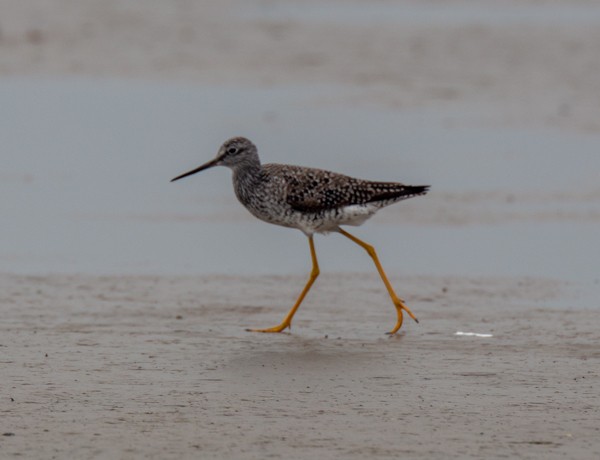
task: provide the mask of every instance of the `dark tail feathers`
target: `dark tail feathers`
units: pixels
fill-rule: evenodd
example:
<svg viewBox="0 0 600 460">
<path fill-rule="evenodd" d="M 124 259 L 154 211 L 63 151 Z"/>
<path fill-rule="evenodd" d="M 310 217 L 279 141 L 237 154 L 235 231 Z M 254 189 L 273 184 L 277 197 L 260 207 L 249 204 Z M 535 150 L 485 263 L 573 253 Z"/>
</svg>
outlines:
<svg viewBox="0 0 600 460">
<path fill-rule="evenodd" d="M 392 189 L 380 192 L 371 197 L 369 202 L 390 200 L 391 199 L 407 199 L 416 196 L 423 195 L 427 193 L 430 187 L 429 185 L 421 186 L 399 185 Z"/>
</svg>

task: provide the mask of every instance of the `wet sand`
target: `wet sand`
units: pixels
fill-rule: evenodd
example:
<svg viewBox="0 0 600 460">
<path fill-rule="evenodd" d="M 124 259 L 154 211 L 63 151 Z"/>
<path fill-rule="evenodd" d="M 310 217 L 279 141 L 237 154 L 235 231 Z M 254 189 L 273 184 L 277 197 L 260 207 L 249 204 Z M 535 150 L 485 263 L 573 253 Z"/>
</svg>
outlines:
<svg viewBox="0 0 600 460">
<path fill-rule="evenodd" d="M 2 456 L 30 458 L 392 458 L 594 458 L 600 455 L 599 397 L 600 319 L 594 309 L 551 306 L 570 303 L 568 286 L 549 279 L 472 279 L 444 277 L 393 277 L 393 281 L 422 321 L 406 323 L 399 336 L 389 338 L 383 334 L 394 322 L 393 308 L 378 279 L 370 275 L 323 275 L 299 312 L 292 333 L 273 335 L 249 333 L 243 328 L 269 326 L 280 320 L 304 281 L 303 277 L 88 277 L 84 276 L 0 277 L 2 291 L 0 349 L 2 356 Z M 494 335 L 487 338 L 454 335 L 459 331 Z"/>
<path fill-rule="evenodd" d="M 309 262 L 277 240 L 278 265 L 241 246 L 247 239 L 263 249 L 276 234 L 257 230 L 227 194 L 202 195 L 222 182 L 222 176 L 207 177 L 193 200 L 183 189 L 151 189 L 148 184 L 170 179 L 184 166 L 175 134 L 163 144 L 148 136 L 146 141 L 167 152 L 141 162 L 147 182 L 127 185 L 132 173 L 114 167 L 123 154 L 113 145 L 113 154 L 93 150 L 94 142 L 125 126 L 141 138 L 145 131 L 165 129 L 159 118 L 146 125 L 132 110 L 126 123 L 107 124 L 111 131 L 86 131 L 78 142 L 67 144 L 75 133 L 63 128 L 48 132 L 68 145 L 65 154 L 44 165 L 32 154 L 33 146 L 6 132 L 0 181 L 4 216 L 0 260 L 0 458 L 492 458 L 587 459 L 600 457 L 600 326 L 594 233 L 600 210 L 597 163 L 590 160 L 600 129 L 598 29 L 598 6 L 590 1 L 471 2 L 465 1 L 400 2 L 406 13 L 388 2 L 377 2 L 371 11 L 359 2 L 170 2 L 34 0 L 19 3 L 0 0 L 0 76 L 7 80 L 29 79 L 181 83 L 208 90 L 313 91 L 302 103 L 309 107 L 408 113 L 406 123 L 430 125 L 432 112 L 449 132 L 507 127 L 531 134 L 511 149 L 477 157 L 466 155 L 454 171 L 439 156 L 411 151 L 400 162 L 404 172 L 421 178 L 428 169 L 439 175 L 431 196 L 387 211 L 369 222 L 393 283 L 422 322 L 407 321 L 399 335 L 389 338 L 384 333 L 394 325 L 394 310 L 371 266 L 344 252 L 321 276 L 298 313 L 291 333 L 268 335 L 247 333 L 245 327 L 270 327 L 281 320 L 305 282 L 304 275 L 274 276 L 288 267 L 301 274 Z M 471 251 L 490 251 L 492 268 L 511 240 L 526 235 L 511 251 L 525 254 L 518 268 L 504 263 L 505 276 L 466 276 L 461 267 L 477 268 L 465 253 L 453 258 L 428 246 L 425 234 L 440 247 L 459 247 L 467 239 L 477 240 Z M 263 111 L 219 121 L 224 131 L 241 126 L 283 132 L 271 149 L 300 139 L 307 145 L 316 138 L 293 130 L 297 119 Z M 245 274 L 255 267 L 261 276 L 210 274 L 204 268 L 184 277 L 160 271 L 160 261 L 179 250 L 165 265 L 189 268 L 185 253 L 245 266 Z M 533 138 L 551 131 L 569 136 L 558 139 L 573 160 L 543 170 L 550 157 L 532 152 Z M 563 265 L 570 276 L 542 277 L 528 250 L 548 234 L 548 266 Z M 119 244 L 154 253 L 152 264 L 142 257 L 129 265 L 125 249 L 120 260 L 107 251 L 97 258 L 88 249 L 91 242 L 120 253 Z M 212 242 L 192 253 L 186 235 L 205 225 L 204 234 L 229 236 L 230 244 Z M 18 100 L 4 116 L 52 118 L 52 114 Z M 344 172 L 380 172 L 389 159 L 347 161 Z M 474 175 L 469 167 L 488 173 L 469 190 L 444 186 Z M 388 241 L 406 234 L 409 225 L 413 255 Z M 62 108 L 86 104 L 51 93 L 47 100 Z M 341 147 L 337 137 L 318 135 L 322 148 Z M 417 271 L 411 262 L 419 252 L 432 259 Z M 507 183 L 487 181 L 494 169 L 511 178 Z M 504 167 L 521 154 L 530 169 Z M 138 93 L 138 113 L 152 109 Z M 338 166 L 343 151 L 322 160 Z M 106 277 L 98 275 L 111 263 L 120 266 Z M 114 141 L 133 151 L 131 137 Z M 393 119 L 387 132 L 398 133 L 400 121 Z M 202 124 L 199 119 L 181 129 L 198 130 Z M 147 224 L 146 233 L 125 223 Z M 226 228 L 250 228 L 246 236 Z M 144 264 L 158 276 L 142 276 Z M 322 258 L 325 269 L 336 246 Z M 144 209 L 149 200 L 164 207 Z M 585 142 L 587 155 L 575 155 Z M 84 119 L 73 110 L 72 122 Z"/>
</svg>

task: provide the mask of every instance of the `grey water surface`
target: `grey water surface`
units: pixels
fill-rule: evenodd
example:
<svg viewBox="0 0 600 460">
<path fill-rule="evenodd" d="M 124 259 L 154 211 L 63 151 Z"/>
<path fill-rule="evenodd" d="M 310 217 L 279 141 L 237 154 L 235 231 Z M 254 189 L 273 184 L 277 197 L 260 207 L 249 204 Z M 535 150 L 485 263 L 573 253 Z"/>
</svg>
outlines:
<svg viewBox="0 0 600 460">
<path fill-rule="evenodd" d="M 430 194 L 387 208 L 353 233 L 375 245 L 390 273 L 409 274 L 555 277 L 559 279 L 597 283 L 600 276 L 600 206 L 597 192 L 600 181 L 600 136 L 535 128 L 477 127 L 448 127 L 447 118 L 462 116 L 450 110 L 422 109 L 395 110 L 318 104 L 319 99 L 336 91 L 329 87 L 265 89 L 190 86 L 121 80 L 0 79 L 0 213 L 0 271 L 27 274 L 47 273 L 252 274 L 306 273 L 311 263 L 305 237 L 298 231 L 272 226 L 255 220 L 235 201 L 229 171 L 220 167 L 172 184 L 169 179 L 212 158 L 225 138 L 241 134 L 255 140 L 264 162 L 291 163 L 330 169 L 364 178 L 433 185 Z M 322 271 L 372 272 L 371 262 L 361 249 L 339 235 L 316 238 Z M 466 213 L 466 220 L 454 222 L 451 217 Z M 479 219 L 481 213 L 500 218 Z M 527 199 L 510 202 L 514 196 Z"/>
</svg>

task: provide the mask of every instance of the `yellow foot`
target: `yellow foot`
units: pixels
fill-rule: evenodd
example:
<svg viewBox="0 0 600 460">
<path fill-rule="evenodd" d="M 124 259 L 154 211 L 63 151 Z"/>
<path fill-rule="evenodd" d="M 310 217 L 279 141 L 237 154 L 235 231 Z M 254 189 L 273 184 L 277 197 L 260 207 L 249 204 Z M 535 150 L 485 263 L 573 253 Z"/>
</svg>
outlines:
<svg viewBox="0 0 600 460">
<path fill-rule="evenodd" d="M 403 323 L 403 315 L 402 310 L 401 308 L 397 308 L 398 317 L 397 322 L 394 328 L 389 332 L 386 333 L 389 335 L 394 335 L 401 327 Z"/>
<path fill-rule="evenodd" d="M 397 309 L 401 309 L 406 311 L 411 318 L 416 322 L 419 323 L 419 321 L 415 315 L 412 312 L 405 304 L 403 300 L 399 298 L 398 298 L 394 300 L 394 304 L 396 305 Z"/>
<path fill-rule="evenodd" d="M 418 319 L 412 312 L 404 303 L 402 299 L 396 297 L 393 301 L 397 309 L 398 318 L 395 327 L 391 331 L 386 334 L 390 335 L 394 335 L 401 327 L 403 323 L 403 314 L 402 310 L 405 310 L 409 315 L 415 322 L 419 323 Z"/>
<path fill-rule="evenodd" d="M 291 328 L 291 323 L 288 323 L 284 322 L 277 326 L 269 328 L 263 329 L 247 329 L 245 330 L 251 332 L 272 333 L 279 333 L 283 331 L 287 328 Z"/>
</svg>

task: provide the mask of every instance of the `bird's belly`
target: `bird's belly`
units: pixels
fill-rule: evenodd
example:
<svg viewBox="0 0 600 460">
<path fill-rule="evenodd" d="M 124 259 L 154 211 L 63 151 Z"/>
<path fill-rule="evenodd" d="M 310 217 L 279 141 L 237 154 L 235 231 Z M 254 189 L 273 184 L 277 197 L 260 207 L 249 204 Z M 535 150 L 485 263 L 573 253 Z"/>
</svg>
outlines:
<svg viewBox="0 0 600 460">
<path fill-rule="evenodd" d="M 270 222 L 288 227 L 297 228 L 307 234 L 320 233 L 324 233 L 337 230 L 340 225 L 348 225 L 357 226 L 363 223 L 374 214 L 377 208 L 371 205 L 353 205 L 348 207 L 325 210 L 317 212 L 303 212 L 295 210 L 291 210 L 287 215 L 282 216 L 275 222 L 271 220 Z"/>
<path fill-rule="evenodd" d="M 307 234 L 335 231 L 341 225 L 360 225 L 375 213 L 380 208 L 372 203 L 367 204 L 353 205 L 331 209 L 324 209 L 313 211 L 301 211 L 293 208 L 286 203 L 273 203 L 265 199 L 246 200 L 240 199 L 242 203 L 252 215 L 265 222 L 286 227 L 297 228 Z"/>
<path fill-rule="evenodd" d="M 277 225 L 289 227 L 295 227 L 294 223 L 297 221 L 289 210 L 285 210 L 283 207 L 274 208 L 253 203 L 254 204 L 244 204 L 247 210 L 255 217 L 265 222 Z"/>
<path fill-rule="evenodd" d="M 336 213 L 330 218 L 331 224 L 335 223 L 336 227 L 340 225 L 346 225 L 359 226 L 372 216 L 377 211 L 378 207 L 371 204 L 367 204 L 363 205 L 354 205 L 346 206 L 336 211 Z"/>
</svg>

